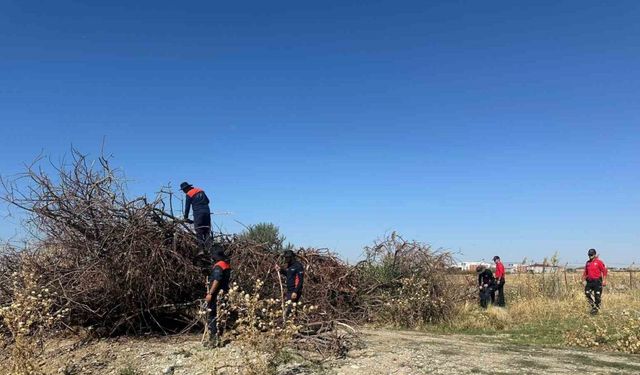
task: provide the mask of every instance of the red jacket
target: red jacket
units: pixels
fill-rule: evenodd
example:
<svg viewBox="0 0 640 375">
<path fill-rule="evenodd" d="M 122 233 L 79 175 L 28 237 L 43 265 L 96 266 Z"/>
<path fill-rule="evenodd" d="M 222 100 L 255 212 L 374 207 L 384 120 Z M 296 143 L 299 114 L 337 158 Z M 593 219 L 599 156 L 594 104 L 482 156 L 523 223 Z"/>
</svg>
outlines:
<svg viewBox="0 0 640 375">
<path fill-rule="evenodd" d="M 594 257 L 594 259 L 586 262 L 585 268 L 583 274 L 583 280 L 595 280 L 600 279 L 607 276 L 607 270 L 605 265 L 598 257 Z"/>
<path fill-rule="evenodd" d="M 498 280 L 503 279 L 505 274 L 505 270 L 502 262 L 500 261 L 499 260 L 496 264 L 495 278 Z"/>
</svg>

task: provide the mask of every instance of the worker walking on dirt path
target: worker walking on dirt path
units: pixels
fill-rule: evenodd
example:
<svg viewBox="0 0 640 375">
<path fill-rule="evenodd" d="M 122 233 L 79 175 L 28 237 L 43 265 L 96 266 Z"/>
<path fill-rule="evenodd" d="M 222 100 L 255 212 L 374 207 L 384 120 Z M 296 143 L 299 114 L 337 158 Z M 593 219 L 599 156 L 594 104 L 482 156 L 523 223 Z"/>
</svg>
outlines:
<svg viewBox="0 0 640 375">
<path fill-rule="evenodd" d="M 585 294 L 591 307 L 591 314 L 596 315 L 600 309 L 603 287 L 606 286 L 607 269 L 604 263 L 598 257 L 595 249 L 588 249 L 588 255 L 589 259 L 586 263 L 583 275 L 583 282 L 585 286 Z"/>
<path fill-rule="evenodd" d="M 194 224 L 194 228 L 202 252 L 208 249 L 211 230 L 211 214 L 209 206 L 210 201 L 205 193 L 202 189 L 194 187 L 187 182 L 182 182 L 179 187 L 186 195 L 184 214 L 184 220 Z M 189 218 L 189 214 L 192 207 L 193 209 L 193 222 Z"/>
<path fill-rule="evenodd" d="M 490 268 L 480 265 L 475 269 L 478 273 L 478 282 L 480 302 L 480 306 L 485 309 L 487 308 L 492 295 L 492 291 L 495 283 L 493 273 Z"/>
<path fill-rule="evenodd" d="M 495 286 L 492 291 L 491 299 L 492 303 L 496 303 L 496 297 L 495 295 L 497 291 L 497 306 L 505 307 L 504 285 L 505 283 L 505 269 L 503 264 L 500 259 L 497 255 L 492 258 L 496 265 L 495 278 Z"/>
<path fill-rule="evenodd" d="M 229 263 L 229 259 L 225 256 L 223 252 L 217 252 L 212 255 L 215 262 L 212 268 L 211 273 L 208 278 L 208 288 L 205 298 L 209 312 L 208 320 L 209 340 L 206 346 L 213 347 L 219 347 L 222 343 L 223 328 L 218 321 L 218 308 L 217 303 L 219 296 L 228 292 L 229 288 L 231 273 L 231 268 Z"/>
<path fill-rule="evenodd" d="M 280 274 L 286 277 L 286 290 L 285 301 L 292 303 L 296 303 L 300 301 L 304 282 L 304 267 L 297 259 L 295 253 L 291 250 L 285 250 L 283 255 L 287 267 L 279 269 Z M 286 311 L 286 315 L 289 315 L 291 309 L 291 305 L 289 305 Z"/>
</svg>

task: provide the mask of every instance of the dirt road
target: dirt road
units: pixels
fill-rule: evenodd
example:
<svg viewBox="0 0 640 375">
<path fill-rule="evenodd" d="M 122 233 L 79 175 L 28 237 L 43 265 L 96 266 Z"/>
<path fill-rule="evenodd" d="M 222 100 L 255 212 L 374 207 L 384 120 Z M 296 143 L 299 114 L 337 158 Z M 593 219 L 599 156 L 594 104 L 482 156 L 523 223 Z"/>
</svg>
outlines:
<svg viewBox="0 0 640 375">
<path fill-rule="evenodd" d="M 458 335 L 436 335 L 410 331 L 368 330 L 363 332 L 366 348 L 352 352 L 349 359 L 333 370 L 340 374 L 366 375 L 381 374 L 562 374 L 590 373 L 595 374 L 640 374 L 640 356 L 628 356 L 564 349 L 548 349 L 508 344 L 499 344 L 496 337 L 490 337 Z"/>
<path fill-rule="evenodd" d="M 511 344 L 500 344 L 495 336 L 440 335 L 421 332 L 367 329 L 362 332 L 363 348 L 351 351 L 346 359 L 334 360 L 320 365 L 307 362 L 294 356 L 289 363 L 278 368 L 278 375 L 313 374 L 339 375 L 410 374 L 571 374 L 580 373 L 603 374 L 640 374 L 640 356 L 623 355 L 566 349 L 549 349 Z M 257 368 L 252 362 L 260 359 L 234 343 L 214 351 L 202 348 L 199 335 L 186 335 L 174 337 L 126 338 L 94 341 L 80 346 L 72 340 L 62 340 L 49 343 L 46 355 L 42 360 L 49 374 L 112 374 L 117 375 L 168 374 L 181 375 L 246 374 L 248 369 Z M 7 361 L 0 361 L 0 373 L 7 373 Z"/>
</svg>

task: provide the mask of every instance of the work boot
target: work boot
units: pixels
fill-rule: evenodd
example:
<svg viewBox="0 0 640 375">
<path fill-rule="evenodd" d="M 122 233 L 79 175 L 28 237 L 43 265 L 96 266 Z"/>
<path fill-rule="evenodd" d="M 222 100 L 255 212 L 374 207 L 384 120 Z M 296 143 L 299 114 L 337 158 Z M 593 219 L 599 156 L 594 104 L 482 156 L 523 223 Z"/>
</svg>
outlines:
<svg viewBox="0 0 640 375">
<path fill-rule="evenodd" d="M 592 307 L 591 311 L 590 312 L 591 315 L 595 315 L 597 314 L 599 309 L 596 307 Z"/>
<path fill-rule="evenodd" d="M 209 338 L 204 344 L 205 347 L 208 348 L 215 348 L 219 347 L 220 340 L 219 339 L 218 335 L 214 334 L 210 334 Z"/>
</svg>

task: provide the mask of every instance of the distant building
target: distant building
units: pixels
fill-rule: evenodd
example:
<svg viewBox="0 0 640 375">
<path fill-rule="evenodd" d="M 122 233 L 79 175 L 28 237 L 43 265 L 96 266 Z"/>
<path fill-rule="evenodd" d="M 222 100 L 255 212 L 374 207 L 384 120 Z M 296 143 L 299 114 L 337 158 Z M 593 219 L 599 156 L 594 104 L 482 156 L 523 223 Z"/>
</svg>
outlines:
<svg viewBox="0 0 640 375">
<path fill-rule="evenodd" d="M 492 267 L 492 265 L 486 262 L 478 261 L 472 261 L 468 262 L 461 262 L 456 265 L 456 269 L 457 268 L 462 271 L 475 271 L 478 266 L 482 265 L 486 267 Z"/>
<path fill-rule="evenodd" d="M 512 263 L 507 265 L 506 270 L 507 273 L 524 273 L 528 272 L 529 265 L 518 263 Z"/>
<path fill-rule="evenodd" d="M 564 267 L 560 266 L 548 265 L 537 263 L 528 266 L 527 272 L 538 274 L 541 273 L 552 273 L 564 271 Z"/>
</svg>

